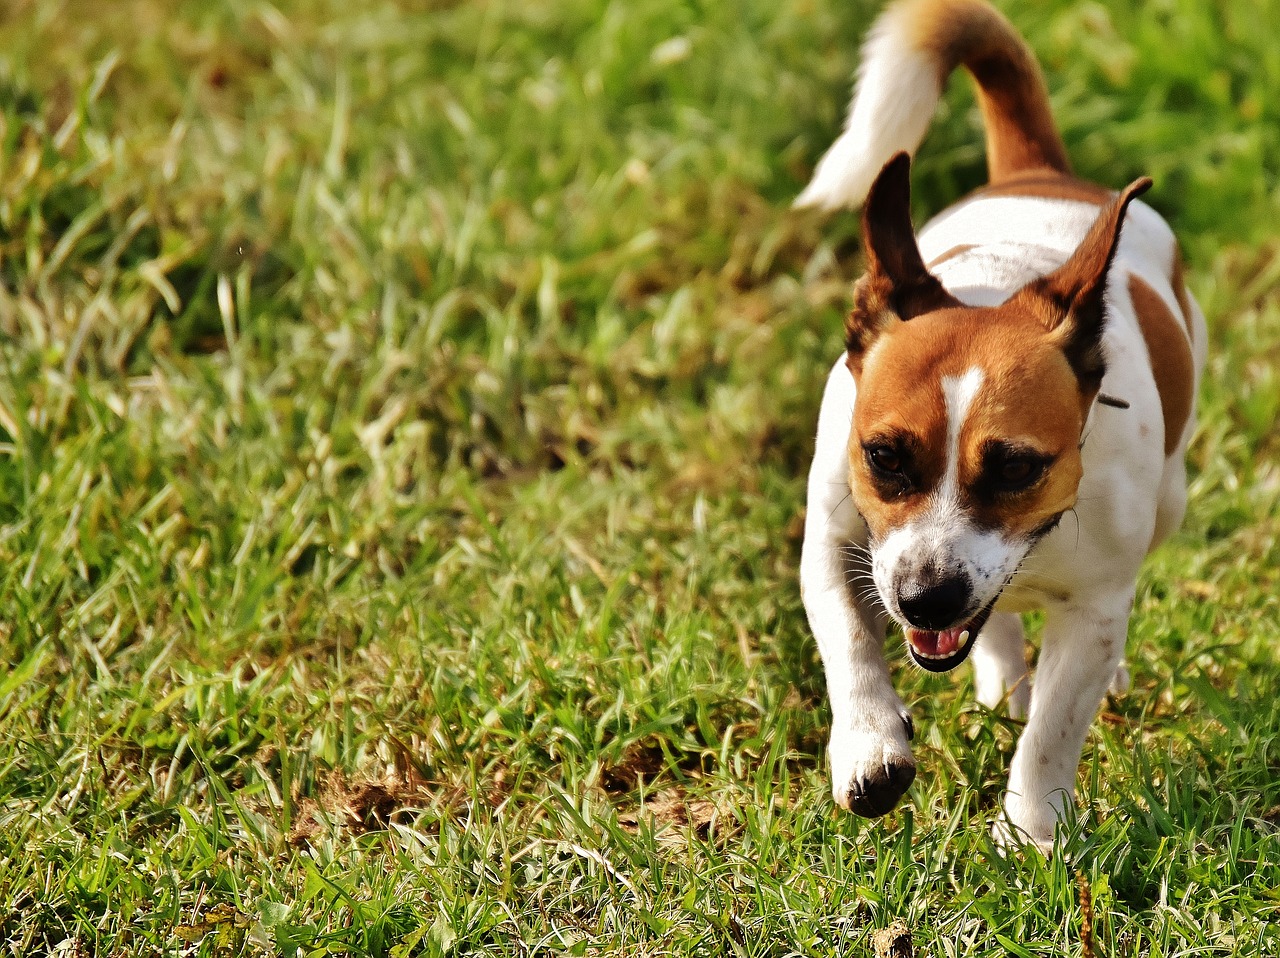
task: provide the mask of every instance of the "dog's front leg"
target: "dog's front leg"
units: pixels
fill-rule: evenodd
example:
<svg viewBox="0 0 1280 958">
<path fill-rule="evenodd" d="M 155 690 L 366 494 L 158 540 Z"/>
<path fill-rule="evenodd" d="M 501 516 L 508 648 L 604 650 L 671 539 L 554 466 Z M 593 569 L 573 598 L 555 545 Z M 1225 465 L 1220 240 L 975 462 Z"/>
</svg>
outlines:
<svg viewBox="0 0 1280 958">
<path fill-rule="evenodd" d="M 996 837 L 1005 842 L 1029 841 L 1046 851 L 1052 848 L 1055 827 L 1072 804 L 1077 773 L 1086 734 L 1123 656 L 1133 596 L 1131 592 L 1106 598 L 1086 606 L 1070 606 L 1048 612 L 1027 725 L 1019 741 L 1013 758 L 1005 804 L 1005 821 L 996 824 Z"/>
<path fill-rule="evenodd" d="M 892 686 L 882 649 L 886 622 L 866 567 L 866 527 L 849 497 L 847 449 L 854 394 L 853 379 L 842 361 L 831 372 L 823 398 L 814 460 L 809 475 L 805 532 L 801 563 L 801 590 L 808 618 L 823 659 L 832 714 L 829 754 L 833 778 L 832 791 L 837 803 L 863 816 L 879 816 L 891 811 L 916 776 L 909 742 L 912 732 L 910 716 Z"/>
</svg>

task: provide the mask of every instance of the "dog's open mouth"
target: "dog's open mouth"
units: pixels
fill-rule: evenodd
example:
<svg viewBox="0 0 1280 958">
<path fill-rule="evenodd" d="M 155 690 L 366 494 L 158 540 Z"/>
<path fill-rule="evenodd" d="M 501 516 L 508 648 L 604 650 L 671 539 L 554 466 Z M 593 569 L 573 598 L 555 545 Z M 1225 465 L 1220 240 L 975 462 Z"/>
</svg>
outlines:
<svg viewBox="0 0 1280 958">
<path fill-rule="evenodd" d="M 967 658 L 980 631 L 990 615 L 995 602 L 994 598 L 991 603 L 966 624 L 940 631 L 931 631 L 909 628 L 905 630 L 908 650 L 915 663 L 925 670 L 937 673 L 947 672 L 958 666 Z"/>
</svg>

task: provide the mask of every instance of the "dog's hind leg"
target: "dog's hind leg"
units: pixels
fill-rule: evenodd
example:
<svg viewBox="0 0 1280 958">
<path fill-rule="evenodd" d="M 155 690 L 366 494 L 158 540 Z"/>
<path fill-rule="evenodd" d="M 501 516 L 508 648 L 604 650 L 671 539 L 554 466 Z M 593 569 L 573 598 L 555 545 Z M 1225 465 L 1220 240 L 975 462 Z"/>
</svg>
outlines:
<svg viewBox="0 0 1280 958">
<path fill-rule="evenodd" d="M 1025 649 L 1026 642 L 1021 616 L 1015 613 L 994 613 L 979 634 L 972 653 L 976 699 L 984 706 L 994 709 L 1007 699 L 1008 714 L 1014 718 L 1026 718 L 1031 692 Z"/>
</svg>

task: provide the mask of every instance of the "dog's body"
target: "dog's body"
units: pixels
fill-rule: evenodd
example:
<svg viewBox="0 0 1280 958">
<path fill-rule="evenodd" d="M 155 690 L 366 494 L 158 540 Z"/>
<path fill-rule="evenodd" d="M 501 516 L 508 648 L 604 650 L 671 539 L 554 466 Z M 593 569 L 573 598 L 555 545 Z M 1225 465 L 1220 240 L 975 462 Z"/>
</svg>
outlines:
<svg viewBox="0 0 1280 958">
<path fill-rule="evenodd" d="M 1141 180 L 1118 195 L 1072 178 L 1034 59 L 1008 23 L 981 0 L 906 0 L 888 9 L 870 34 L 846 131 L 827 154 L 798 203 L 831 207 L 857 204 L 871 187 L 863 217 L 869 272 L 857 285 L 847 348 L 826 381 L 810 478 L 801 578 L 805 606 L 824 661 L 833 716 L 830 753 L 836 802 L 868 816 L 889 812 L 914 778 L 910 716 L 891 685 L 881 648 L 889 618 L 902 624 L 912 658 L 923 668 L 945 672 L 973 652 L 978 700 L 1029 718 L 1012 763 L 1000 836 L 1048 846 L 1071 798 L 1086 731 L 1109 685 L 1128 682 L 1122 662 L 1137 573 L 1145 554 L 1180 522 L 1185 505 L 1184 451 L 1193 427 L 1193 400 L 1207 343 L 1203 316 L 1184 286 L 1175 238 L 1155 211 L 1132 198 L 1150 184 Z M 932 220 L 915 240 L 910 224 L 907 157 L 922 138 L 948 73 L 961 63 L 976 77 L 987 133 L 991 184 Z M 1031 694 L 1019 612 L 1046 609 L 1043 645 Z"/>
</svg>

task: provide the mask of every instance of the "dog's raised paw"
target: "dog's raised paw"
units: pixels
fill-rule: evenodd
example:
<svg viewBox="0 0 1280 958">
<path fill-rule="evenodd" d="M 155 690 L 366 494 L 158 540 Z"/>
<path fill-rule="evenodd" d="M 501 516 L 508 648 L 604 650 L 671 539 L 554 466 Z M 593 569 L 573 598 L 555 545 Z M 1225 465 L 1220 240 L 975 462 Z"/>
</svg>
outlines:
<svg viewBox="0 0 1280 958">
<path fill-rule="evenodd" d="M 846 784 L 835 788 L 835 798 L 838 804 L 860 816 L 870 818 L 883 816 L 895 808 L 914 780 L 916 773 L 914 763 L 886 761 L 883 765 L 869 769 Z"/>
</svg>

